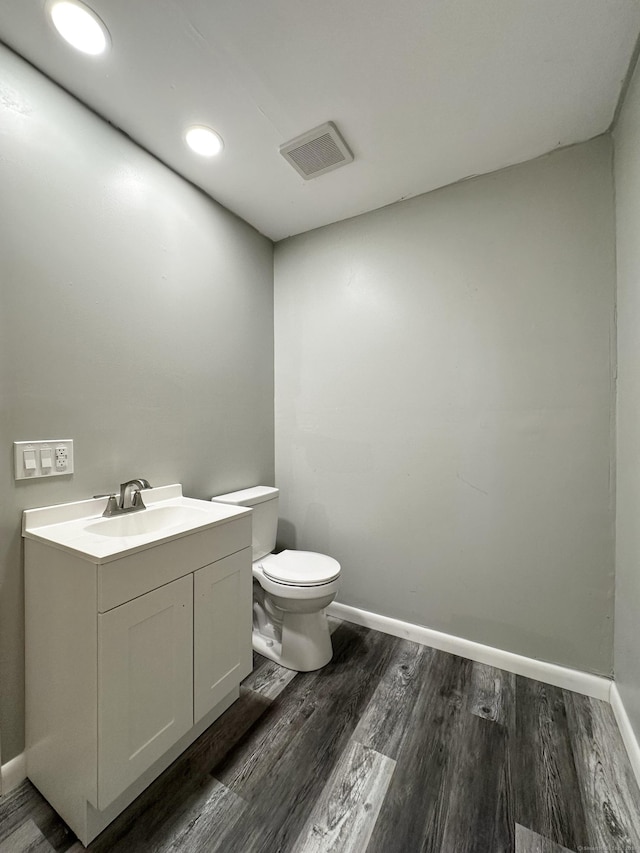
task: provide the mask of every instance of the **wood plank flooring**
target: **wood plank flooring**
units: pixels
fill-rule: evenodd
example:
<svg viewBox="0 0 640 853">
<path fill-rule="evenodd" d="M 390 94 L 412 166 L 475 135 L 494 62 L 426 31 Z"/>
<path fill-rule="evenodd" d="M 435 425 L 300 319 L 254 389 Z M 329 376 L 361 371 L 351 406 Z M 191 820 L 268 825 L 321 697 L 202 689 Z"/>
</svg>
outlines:
<svg viewBox="0 0 640 853">
<path fill-rule="evenodd" d="M 176 851 L 216 853 L 482 853 L 640 853 L 640 794 L 608 704 L 348 623 L 334 630 L 334 660 L 321 671 L 297 675 L 255 655 L 255 671 L 244 681 L 240 699 L 88 848 L 95 853 L 166 853 Z M 83 847 L 28 781 L 0 801 L 0 853 L 78 853 Z"/>
</svg>

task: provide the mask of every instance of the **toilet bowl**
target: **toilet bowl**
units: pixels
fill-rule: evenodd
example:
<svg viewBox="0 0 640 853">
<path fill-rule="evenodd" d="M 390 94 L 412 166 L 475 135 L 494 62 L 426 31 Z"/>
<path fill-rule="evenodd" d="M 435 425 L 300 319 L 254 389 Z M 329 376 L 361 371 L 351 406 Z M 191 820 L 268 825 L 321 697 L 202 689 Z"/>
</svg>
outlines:
<svg viewBox="0 0 640 853">
<path fill-rule="evenodd" d="M 331 660 L 333 652 L 325 609 L 336 596 L 341 565 L 333 558 L 316 552 L 287 550 L 274 554 L 277 525 L 278 488 L 260 486 L 214 497 L 213 501 L 252 508 L 253 586 L 253 647 L 255 651 L 285 667 L 298 671 L 309 671 L 321 668 Z"/>
</svg>

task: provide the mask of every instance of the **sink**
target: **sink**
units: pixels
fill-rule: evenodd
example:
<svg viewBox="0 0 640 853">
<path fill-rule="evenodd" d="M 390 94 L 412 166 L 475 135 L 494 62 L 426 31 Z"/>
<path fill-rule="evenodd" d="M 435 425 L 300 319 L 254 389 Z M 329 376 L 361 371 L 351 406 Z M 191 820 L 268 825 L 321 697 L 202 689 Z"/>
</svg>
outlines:
<svg viewBox="0 0 640 853">
<path fill-rule="evenodd" d="M 179 526 L 204 523 L 208 518 L 207 513 L 200 508 L 171 505 L 172 506 L 152 507 L 132 513 L 98 520 L 85 525 L 84 530 L 90 534 L 109 537 L 125 537 L 152 534 Z"/>
<path fill-rule="evenodd" d="M 107 503 L 106 498 L 95 499 L 27 510 L 23 511 L 23 536 L 62 549 L 92 562 L 102 564 L 132 553 L 180 538 L 251 514 L 248 509 L 183 496 L 181 484 L 144 489 L 145 510 L 108 517 L 102 515 Z"/>
</svg>

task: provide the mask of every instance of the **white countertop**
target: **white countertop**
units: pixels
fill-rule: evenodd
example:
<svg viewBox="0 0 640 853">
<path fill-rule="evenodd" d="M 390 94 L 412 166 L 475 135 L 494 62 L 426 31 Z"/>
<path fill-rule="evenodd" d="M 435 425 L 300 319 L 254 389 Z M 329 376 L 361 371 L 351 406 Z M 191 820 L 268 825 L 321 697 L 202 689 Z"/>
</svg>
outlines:
<svg viewBox="0 0 640 853">
<path fill-rule="evenodd" d="M 147 509 L 134 513 L 127 513 L 106 518 L 102 515 L 107 503 L 107 498 L 93 499 L 27 510 L 23 511 L 22 537 L 41 542 L 84 558 L 93 563 L 106 563 L 148 548 L 249 515 L 251 509 L 185 497 L 179 484 L 150 489 L 145 489 L 141 493 Z M 118 532 L 122 526 L 143 527 L 158 520 L 162 522 L 156 529 L 113 536 L 110 531 Z"/>
</svg>

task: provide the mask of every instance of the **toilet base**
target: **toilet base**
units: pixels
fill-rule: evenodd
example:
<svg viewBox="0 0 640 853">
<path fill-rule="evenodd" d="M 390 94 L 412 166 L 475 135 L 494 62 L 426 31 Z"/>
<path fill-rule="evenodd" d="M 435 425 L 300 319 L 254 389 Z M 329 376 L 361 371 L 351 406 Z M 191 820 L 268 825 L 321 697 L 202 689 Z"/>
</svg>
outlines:
<svg viewBox="0 0 640 853">
<path fill-rule="evenodd" d="M 265 636 L 254 626 L 252 637 L 253 650 L 286 668 L 301 672 L 313 671 L 322 668 L 332 659 L 333 653 L 330 631 L 324 609 L 313 613 L 297 613 L 287 612 L 283 613 L 282 632 L 282 642 Z"/>
</svg>

